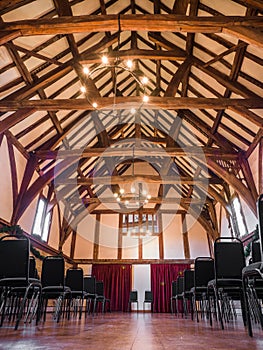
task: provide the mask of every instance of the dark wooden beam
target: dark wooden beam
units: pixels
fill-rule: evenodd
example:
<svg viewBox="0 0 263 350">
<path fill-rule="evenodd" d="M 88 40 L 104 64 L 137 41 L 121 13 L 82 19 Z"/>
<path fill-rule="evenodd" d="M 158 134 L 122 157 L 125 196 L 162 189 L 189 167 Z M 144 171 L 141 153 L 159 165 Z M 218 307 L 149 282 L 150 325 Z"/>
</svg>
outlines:
<svg viewBox="0 0 263 350">
<path fill-rule="evenodd" d="M 116 58 L 123 59 L 140 59 L 163 60 L 169 60 L 174 61 L 184 60 L 186 57 L 186 53 L 182 50 L 178 48 L 178 50 L 163 51 L 159 50 L 136 49 L 132 49 L 116 51 L 112 51 L 106 54 L 110 63 L 114 63 L 113 62 Z M 81 54 L 79 59 L 79 63 L 84 64 L 101 63 L 101 54 Z"/>
<path fill-rule="evenodd" d="M 119 216 L 118 234 L 118 244 L 117 257 L 119 260 L 122 259 L 122 241 L 123 243 L 122 235 L 123 223 L 122 218 L 122 214 L 121 216 L 119 212 L 117 215 Z M 115 210 L 114 213 L 116 214 Z"/>
<path fill-rule="evenodd" d="M 137 147 L 133 149 L 108 147 L 94 148 L 87 148 L 84 150 L 79 149 L 62 151 L 43 150 L 36 151 L 35 154 L 38 159 L 46 160 L 51 159 L 63 159 L 69 157 L 78 157 L 78 159 L 84 158 L 99 157 L 105 158 L 110 157 L 130 157 L 135 159 L 137 158 L 139 159 L 147 154 L 148 157 L 156 157 L 169 158 L 186 156 L 190 157 L 203 155 L 207 157 L 211 157 L 223 159 L 231 159 L 233 160 L 238 158 L 238 153 L 234 152 L 226 152 L 226 151 L 216 147 L 204 147 L 188 146 L 186 145 L 181 147 L 173 147 L 167 146 L 166 148 L 152 147 Z"/>
<path fill-rule="evenodd" d="M 60 110 L 108 110 L 117 109 L 115 110 L 134 108 L 142 108 L 142 98 L 135 96 L 129 96 L 125 97 L 104 97 L 96 98 L 97 108 L 93 107 L 91 102 L 85 99 L 63 99 L 23 100 L 0 100 L 0 111 L 6 112 L 21 109 L 33 108 L 37 110 L 55 111 Z M 219 109 L 234 108 L 238 105 L 250 109 L 259 109 L 263 108 L 263 99 L 259 97 L 251 98 L 204 98 L 182 97 L 161 97 L 151 96 L 149 102 L 143 104 L 143 108 L 154 109 L 162 109 L 171 110 L 192 108 L 205 109 Z"/>
<path fill-rule="evenodd" d="M 8 30 L 0 32 L 0 45 L 2 45 L 8 42 L 9 41 L 13 40 L 20 36 L 21 36 L 21 32 L 18 30 L 11 31 Z"/>
<path fill-rule="evenodd" d="M 182 227 L 183 243 L 184 251 L 184 255 L 186 259 L 189 259 L 190 257 L 190 249 L 188 237 L 188 232 L 186 219 L 186 215 L 184 214 L 181 215 Z"/>
<path fill-rule="evenodd" d="M 92 264 L 120 264 L 133 264 L 131 265 L 138 264 L 149 264 L 160 263 L 181 264 L 192 264 L 194 263 L 194 259 L 146 259 L 120 259 L 122 260 L 114 259 L 96 259 L 98 260 L 90 259 L 74 259 L 74 262 L 79 265 Z"/>
<path fill-rule="evenodd" d="M 255 215 L 256 215 L 257 212 L 256 207 L 256 203 L 252 194 L 250 191 L 243 183 L 240 179 L 238 179 L 234 173 L 228 171 L 211 159 L 209 157 L 207 160 L 207 165 L 210 169 L 214 171 L 214 173 L 221 177 L 223 179 L 241 196 L 248 205 Z"/>
<path fill-rule="evenodd" d="M 98 16 L 94 15 L 80 16 L 67 16 L 55 18 L 40 18 L 37 20 L 23 20 L 12 22 L 5 22 L 0 27 L 0 31 L 20 31 L 23 36 L 34 35 L 70 34 L 84 32 L 105 32 L 105 28 L 109 31 L 118 31 L 120 26 L 121 31 L 155 31 L 160 32 L 164 31 L 169 32 L 198 32 L 209 33 L 222 32 L 223 27 L 232 29 L 243 27 L 253 27 L 260 28 L 263 26 L 262 19 L 258 16 L 206 16 L 192 17 L 183 15 L 165 14 L 145 14 L 147 15 L 139 14 L 126 14 L 120 16 L 120 21 L 117 15 L 102 15 Z"/>
<path fill-rule="evenodd" d="M 86 178 L 75 179 L 71 179 L 62 177 L 60 178 L 56 177 L 56 185 L 70 185 L 74 186 L 79 185 L 101 185 L 122 184 L 134 182 L 145 182 L 155 184 L 153 183 L 172 184 L 185 184 L 198 185 L 202 186 L 210 182 L 212 184 L 222 184 L 222 180 L 217 177 L 215 178 L 211 177 L 207 178 L 203 177 L 179 176 L 181 175 L 173 176 L 169 176 L 149 175 L 122 175 L 102 176 Z"/>
<path fill-rule="evenodd" d="M 163 229 L 162 214 L 159 209 L 157 214 L 157 218 L 159 231 L 158 239 L 159 247 L 159 259 L 164 259 L 164 244 Z"/>
<path fill-rule="evenodd" d="M 101 216 L 100 214 L 96 214 L 95 229 L 94 235 L 93 252 L 93 259 L 96 260 L 98 259 L 99 251 L 99 246 L 100 228 L 100 222 Z"/>
</svg>

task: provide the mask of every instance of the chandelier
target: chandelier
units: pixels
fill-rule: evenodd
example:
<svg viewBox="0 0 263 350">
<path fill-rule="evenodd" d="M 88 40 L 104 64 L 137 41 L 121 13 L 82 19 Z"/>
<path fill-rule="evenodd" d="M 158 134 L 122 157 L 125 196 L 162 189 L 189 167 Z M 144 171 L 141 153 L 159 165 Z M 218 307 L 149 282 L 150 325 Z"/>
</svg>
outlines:
<svg viewBox="0 0 263 350">
<path fill-rule="evenodd" d="M 146 104 L 149 100 L 149 96 L 146 94 L 145 89 L 148 82 L 148 78 L 140 74 L 134 70 L 134 62 L 130 59 L 122 61 L 117 57 L 112 63 L 108 56 L 104 54 L 101 58 L 101 63 L 95 67 L 90 70 L 88 66 L 83 66 L 83 72 L 88 79 L 93 79 L 99 71 L 104 71 L 103 74 L 109 71 L 111 71 L 113 75 L 113 79 L 112 80 L 114 85 L 113 90 L 113 96 L 114 100 L 112 109 L 114 110 L 114 106 L 116 105 L 116 96 L 122 96 L 118 88 L 118 83 L 117 78 L 119 74 L 123 72 L 127 72 L 130 76 L 138 85 L 142 93 L 142 98 L 141 102 Z M 92 105 L 95 110 L 99 108 L 95 95 L 91 97 L 89 96 Z M 85 94 L 87 94 L 88 90 L 85 85 L 80 86 L 80 91 Z M 136 110 L 133 108 L 130 109 L 131 114 L 135 114 Z"/>
<path fill-rule="evenodd" d="M 131 208 L 138 209 L 148 203 L 151 198 L 151 196 L 148 192 L 143 183 L 138 181 L 134 181 L 131 186 L 130 191 L 126 192 L 124 188 L 120 188 L 120 190 L 119 191 L 114 193 L 114 197 L 115 197 L 117 202 L 122 203 L 128 208 Z"/>
<path fill-rule="evenodd" d="M 131 185 L 129 190 L 127 191 L 126 192 L 124 188 L 120 188 L 119 191 L 114 193 L 113 195 L 118 203 L 122 203 L 123 204 L 128 208 L 138 209 L 142 207 L 148 203 L 151 198 L 151 196 L 148 192 L 147 185 L 144 183 L 140 181 L 133 181 Z M 132 169 L 132 177 L 136 176 L 135 175 L 135 165 L 134 148 L 133 146 L 132 157 L 131 165 Z"/>
<path fill-rule="evenodd" d="M 131 78 L 132 77 L 139 87 L 142 92 L 142 103 L 147 103 L 149 100 L 149 96 L 145 92 L 145 87 L 148 82 L 148 78 L 139 74 L 138 70 L 135 70 L 135 66 L 134 62 L 130 59 L 124 60 L 122 61 L 119 56 L 120 48 L 121 25 L 120 22 L 120 14 L 118 17 L 118 34 L 117 38 L 118 40 L 116 50 L 113 50 L 112 53 L 113 54 L 112 58 L 103 53 L 100 65 L 96 66 L 91 69 L 87 66 L 83 66 L 83 72 L 87 78 L 93 79 L 94 75 L 99 71 L 106 70 L 111 70 L 112 74 L 113 90 L 114 97 L 121 95 L 118 89 L 118 83 L 117 81 L 118 73 L 127 72 Z M 93 108 L 97 109 L 98 105 L 96 99 L 93 95 L 92 100 L 92 104 Z M 82 94 L 87 92 L 86 87 L 82 85 L 81 90 Z M 132 114 L 133 114 L 137 111 L 131 110 Z M 136 94 L 138 94 L 138 89 L 136 89 Z"/>
</svg>

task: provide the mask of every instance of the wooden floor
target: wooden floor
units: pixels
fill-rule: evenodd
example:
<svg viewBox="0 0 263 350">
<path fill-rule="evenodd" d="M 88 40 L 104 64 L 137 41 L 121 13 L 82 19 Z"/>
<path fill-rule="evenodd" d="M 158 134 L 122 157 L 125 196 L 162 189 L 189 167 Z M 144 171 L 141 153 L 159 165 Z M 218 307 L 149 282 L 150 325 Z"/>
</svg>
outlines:
<svg viewBox="0 0 263 350">
<path fill-rule="evenodd" d="M 49 314 L 45 323 L 41 322 L 37 327 L 33 324 L 20 324 L 18 331 L 14 330 L 13 324 L 4 323 L 0 331 L 0 350 L 38 350 L 63 349 L 80 350 L 85 349 L 98 350 L 103 349 L 126 350 L 159 350 L 164 349 L 197 350 L 246 350 L 263 349 L 263 332 L 258 327 L 254 328 L 254 337 L 250 339 L 239 318 L 235 323 L 228 324 L 225 330 L 221 330 L 216 322 L 211 329 L 207 321 L 198 322 L 169 314 L 133 313 L 113 313 L 99 314 L 92 317 L 91 315 L 80 321 L 76 319 L 62 320 L 57 324 Z"/>
</svg>

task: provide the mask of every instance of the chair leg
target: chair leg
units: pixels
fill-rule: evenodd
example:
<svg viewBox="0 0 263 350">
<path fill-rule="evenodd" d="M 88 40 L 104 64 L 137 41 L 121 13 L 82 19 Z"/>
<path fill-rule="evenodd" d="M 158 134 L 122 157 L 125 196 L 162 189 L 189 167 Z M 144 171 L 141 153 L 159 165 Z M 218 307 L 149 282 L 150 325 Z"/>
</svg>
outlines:
<svg viewBox="0 0 263 350">
<path fill-rule="evenodd" d="M 22 300 L 18 313 L 17 320 L 15 326 L 15 330 L 17 330 L 19 325 L 19 323 L 22 317 L 24 310 L 28 294 L 29 290 L 30 290 L 31 286 L 29 286 L 27 287 Z"/>
<path fill-rule="evenodd" d="M 251 320 L 249 306 L 249 294 L 248 285 L 248 281 L 247 277 L 244 277 L 242 282 L 243 286 L 244 294 L 244 306 L 246 314 L 247 325 L 248 331 L 248 335 L 251 337 L 253 337 L 253 334 Z"/>
<path fill-rule="evenodd" d="M 217 308 L 218 313 L 219 321 L 221 325 L 221 328 L 224 329 L 223 318 L 221 306 L 219 300 L 219 296 L 221 293 L 222 295 L 222 291 L 220 291 L 220 294 L 219 293 L 217 289 L 215 287 L 214 292 L 215 296 L 215 300 Z M 221 299 L 222 301 L 222 298 Z"/>
<path fill-rule="evenodd" d="M 208 313 L 210 325 L 212 328 L 212 313 L 211 306 L 212 308 L 211 303 L 211 295 L 209 291 L 209 288 L 207 292 L 208 302 Z"/>
</svg>

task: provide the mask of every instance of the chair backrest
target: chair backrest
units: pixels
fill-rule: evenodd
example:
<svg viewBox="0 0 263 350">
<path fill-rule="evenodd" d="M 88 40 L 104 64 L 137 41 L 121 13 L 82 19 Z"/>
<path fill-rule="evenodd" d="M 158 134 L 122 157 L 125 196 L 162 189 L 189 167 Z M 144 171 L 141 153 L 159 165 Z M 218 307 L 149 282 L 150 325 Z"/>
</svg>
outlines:
<svg viewBox="0 0 263 350">
<path fill-rule="evenodd" d="M 212 280 L 215 278 L 214 265 L 214 259 L 210 257 L 198 257 L 195 259 L 194 270 L 194 286 L 197 287 L 207 287 L 208 281 Z"/>
<path fill-rule="evenodd" d="M 151 302 L 153 301 L 153 296 L 152 291 L 150 291 L 146 290 L 145 293 L 144 301 Z"/>
<path fill-rule="evenodd" d="M 176 295 L 179 295 L 183 293 L 184 289 L 184 276 L 178 276 L 177 278 L 176 291 Z"/>
<path fill-rule="evenodd" d="M 28 282 L 29 274 L 29 259 L 30 245 L 29 241 L 26 237 L 20 238 L 13 235 L 7 235 L 0 238 L 0 278 L 25 278 Z"/>
<path fill-rule="evenodd" d="M 245 266 L 245 260 L 243 244 L 240 239 L 232 237 L 220 237 L 215 240 L 214 245 L 214 253 L 215 271 L 215 275 L 216 279 L 228 278 L 229 279 L 242 279 L 242 270 Z"/>
<path fill-rule="evenodd" d="M 261 253 L 260 242 L 252 242 L 252 247 L 251 251 L 252 255 L 252 261 L 253 263 L 262 261 Z"/>
<path fill-rule="evenodd" d="M 65 272 L 65 265 L 64 258 L 59 256 L 49 256 L 45 257 L 42 263 L 42 267 L 41 278 L 42 287 L 53 286 L 63 286 L 65 285 L 64 280 L 65 280 L 64 276 Z"/>
<path fill-rule="evenodd" d="M 190 291 L 191 289 L 194 285 L 194 270 L 190 269 L 186 269 L 185 271 L 184 269 L 184 292 Z"/>
<path fill-rule="evenodd" d="M 96 281 L 96 294 L 99 296 L 104 296 L 104 282 L 102 281 Z"/>
<path fill-rule="evenodd" d="M 84 285 L 83 273 L 83 269 L 81 268 L 74 269 L 70 268 L 68 270 L 67 268 L 66 274 L 65 285 L 69 287 L 70 287 L 71 291 L 83 291 Z"/>
<path fill-rule="evenodd" d="M 93 276 L 84 276 L 84 291 L 90 294 L 94 294 L 95 296 L 96 292 L 96 278 Z"/>
<path fill-rule="evenodd" d="M 175 280 L 173 281 L 172 282 L 171 288 L 172 296 L 173 297 L 175 297 L 177 292 L 177 281 Z"/>
<path fill-rule="evenodd" d="M 130 291 L 129 297 L 129 301 L 132 302 L 137 302 L 138 300 L 138 294 L 137 290 L 132 290 L 134 291 Z"/>
<path fill-rule="evenodd" d="M 29 277 L 32 278 L 37 278 L 35 279 L 39 278 L 37 269 L 36 268 L 36 261 L 34 257 L 32 256 L 30 256 L 29 259 Z"/>
</svg>

